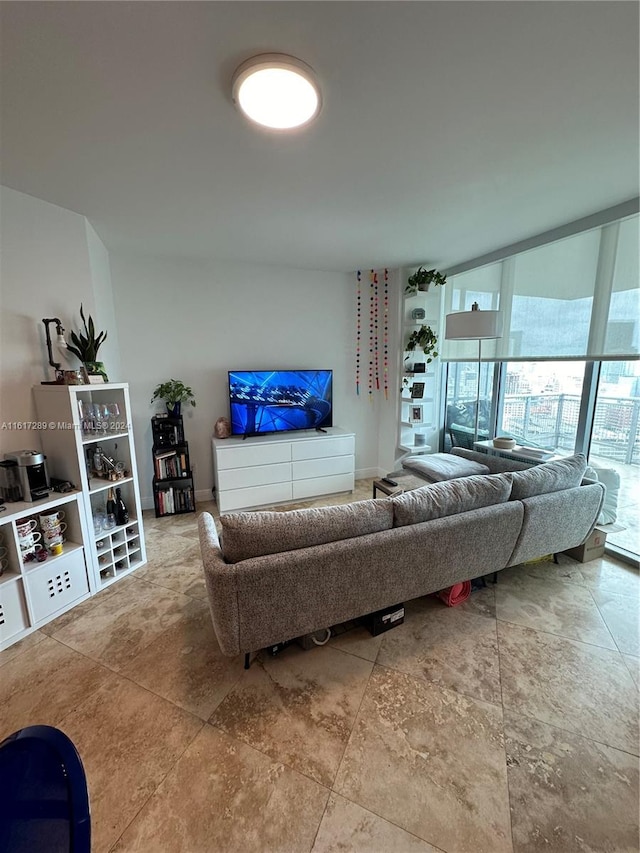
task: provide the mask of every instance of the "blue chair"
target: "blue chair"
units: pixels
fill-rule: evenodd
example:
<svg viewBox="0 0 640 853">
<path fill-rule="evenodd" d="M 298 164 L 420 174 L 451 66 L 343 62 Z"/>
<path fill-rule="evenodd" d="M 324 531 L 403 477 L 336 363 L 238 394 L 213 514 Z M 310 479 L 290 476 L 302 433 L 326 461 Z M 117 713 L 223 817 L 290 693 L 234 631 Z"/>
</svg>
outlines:
<svg viewBox="0 0 640 853">
<path fill-rule="evenodd" d="M 72 741 L 59 729 L 48 726 L 30 726 L 13 733 L 0 744 L 0 852 L 5 853 L 90 853 L 91 824 L 88 793 L 85 774 L 81 759 Z"/>
</svg>

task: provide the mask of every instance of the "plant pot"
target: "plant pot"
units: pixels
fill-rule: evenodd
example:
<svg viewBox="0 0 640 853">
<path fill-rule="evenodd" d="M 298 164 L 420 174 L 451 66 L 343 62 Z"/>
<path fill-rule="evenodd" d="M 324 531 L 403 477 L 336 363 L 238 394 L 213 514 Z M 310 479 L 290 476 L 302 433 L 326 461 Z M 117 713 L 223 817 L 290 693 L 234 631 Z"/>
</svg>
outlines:
<svg viewBox="0 0 640 853">
<path fill-rule="evenodd" d="M 95 361 L 97 362 L 83 362 L 84 369 L 88 377 L 93 375 L 97 376 L 98 375 L 102 376 L 104 382 L 109 382 L 108 377 L 105 370 L 103 362 Z"/>
<path fill-rule="evenodd" d="M 167 410 L 170 417 L 177 418 L 181 417 L 181 402 L 177 402 L 175 403 L 166 403 Z"/>
<path fill-rule="evenodd" d="M 420 283 L 422 284 L 418 284 L 418 292 L 427 292 L 429 291 L 430 283 Z"/>
</svg>

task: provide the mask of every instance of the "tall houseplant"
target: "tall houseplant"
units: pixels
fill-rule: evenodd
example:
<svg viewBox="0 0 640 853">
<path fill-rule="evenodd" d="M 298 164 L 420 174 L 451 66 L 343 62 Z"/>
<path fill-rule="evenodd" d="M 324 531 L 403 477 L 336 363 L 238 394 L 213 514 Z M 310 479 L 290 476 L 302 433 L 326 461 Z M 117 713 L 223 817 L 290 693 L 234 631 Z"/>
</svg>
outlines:
<svg viewBox="0 0 640 853">
<path fill-rule="evenodd" d="M 171 379 L 163 383 L 158 384 L 154 391 L 151 399 L 151 403 L 158 399 L 164 400 L 169 414 L 174 417 L 180 417 L 182 403 L 190 403 L 194 408 L 196 405 L 194 394 L 191 387 L 187 386 L 180 380 Z"/>
<path fill-rule="evenodd" d="M 438 286 L 442 286 L 446 284 L 446 276 L 435 269 L 428 270 L 420 266 L 416 272 L 408 278 L 407 285 L 404 292 L 408 295 L 414 295 L 420 291 L 428 291 L 430 285 Z"/>
<path fill-rule="evenodd" d="M 96 336 L 94 321 L 90 314 L 86 320 L 82 303 L 80 309 L 80 314 L 84 327 L 84 334 L 81 330 L 78 334 L 71 332 L 71 344 L 67 343 L 67 349 L 77 356 L 84 366 L 87 375 L 101 375 L 104 381 L 109 382 L 102 362 L 98 360 L 98 352 L 102 344 L 107 338 L 107 332 L 101 332 Z"/>
</svg>

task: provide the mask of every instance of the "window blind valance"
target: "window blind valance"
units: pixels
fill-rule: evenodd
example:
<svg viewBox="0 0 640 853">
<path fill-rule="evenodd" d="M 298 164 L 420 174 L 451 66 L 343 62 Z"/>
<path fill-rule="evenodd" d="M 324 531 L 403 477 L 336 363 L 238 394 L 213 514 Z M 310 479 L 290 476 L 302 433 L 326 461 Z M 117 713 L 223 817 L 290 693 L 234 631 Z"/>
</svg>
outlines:
<svg viewBox="0 0 640 853">
<path fill-rule="evenodd" d="M 483 360 L 586 358 L 590 359 L 615 358 L 625 360 L 637 357 L 640 349 L 640 272 L 639 268 L 640 218 L 635 215 L 630 217 L 514 254 L 492 263 L 449 276 L 444 295 L 446 313 L 471 310 L 472 302 L 478 302 L 480 309 L 499 309 L 503 314 L 503 338 L 482 343 Z M 477 342 L 440 340 L 440 355 L 444 361 L 469 361 L 477 359 Z"/>
</svg>

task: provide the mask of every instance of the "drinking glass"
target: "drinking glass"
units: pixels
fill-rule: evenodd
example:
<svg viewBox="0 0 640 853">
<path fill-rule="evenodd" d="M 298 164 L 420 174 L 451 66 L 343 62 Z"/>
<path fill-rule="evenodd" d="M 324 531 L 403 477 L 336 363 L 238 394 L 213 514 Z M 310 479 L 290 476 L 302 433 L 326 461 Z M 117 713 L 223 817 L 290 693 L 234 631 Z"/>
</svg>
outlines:
<svg viewBox="0 0 640 853">
<path fill-rule="evenodd" d="M 94 533 L 99 534 L 105 526 L 106 522 L 106 514 L 103 510 L 97 509 L 99 510 L 94 510 L 93 515 Z"/>
<path fill-rule="evenodd" d="M 121 432 L 122 428 L 120 422 L 120 409 L 118 403 L 106 403 L 105 408 L 107 412 L 107 416 L 109 423 L 109 427 L 112 432 Z"/>
<path fill-rule="evenodd" d="M 114 528 L 117 524 L 116 517 L 114 513 L 108 513 L 105 520 L 104 525 L 104 529 L 109 530 Z"/>
</svg>

